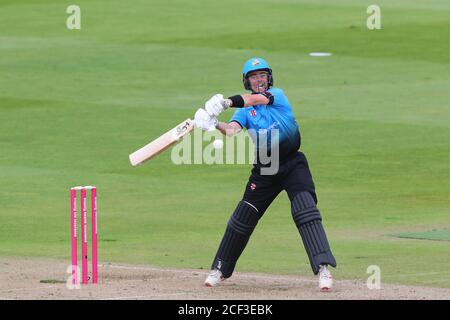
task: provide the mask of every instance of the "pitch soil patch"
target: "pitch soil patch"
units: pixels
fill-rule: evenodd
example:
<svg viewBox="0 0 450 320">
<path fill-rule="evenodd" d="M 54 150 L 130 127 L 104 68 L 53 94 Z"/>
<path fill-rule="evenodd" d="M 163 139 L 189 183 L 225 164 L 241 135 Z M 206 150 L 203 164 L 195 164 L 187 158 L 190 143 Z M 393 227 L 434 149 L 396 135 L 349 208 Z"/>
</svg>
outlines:
<svg viewBox="0 0 450 320">
<path fill-rule="evenodd" d="M 99 265 L 99 284 L 83 286 L 79 289 L 69 289 L 67 284 L 70 268 L 68 261 L 49 259 L 0 257 L 0 299 L 128 299 L 165 300 L 169 299 L 194 300 L 206 300 L 211 299 L 224 300 L 228 299 L 245 300 L 249 299 L 260 300 L 351 299 L 450 299 L 450 289 L 384 284 L 380 290 L 369 290 L 363 280 L 343 280 L 335 279 L 335 286 L 332 292 L 323 293 L 318 290 L 316 277 L 289 276 L 257 273 L 242 273 L 238 272 L 215 288 L 209 288 L 202 285 L 208 270 L 182 269 L 172 269 L 146 266 L 105 263 Z"/>
</svg>

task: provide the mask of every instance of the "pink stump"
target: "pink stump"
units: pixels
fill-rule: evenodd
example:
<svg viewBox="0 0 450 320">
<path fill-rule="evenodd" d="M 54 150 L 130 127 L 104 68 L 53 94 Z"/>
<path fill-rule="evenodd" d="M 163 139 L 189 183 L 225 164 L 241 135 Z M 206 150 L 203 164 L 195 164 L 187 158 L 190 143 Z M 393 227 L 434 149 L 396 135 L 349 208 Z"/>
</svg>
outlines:
<svg viewBox="0 0 450 320">
<path fill-rule="evenodd" d="M 72 256 L 72 283 L 75 285 L 79 284 L 78 283 L 77 267 L 77 222 L 76 197 L 77 190 L 73 188 L 70 190 L 71 204 L 71 234 Z"/>
<path fill-rule="evenodd" d="M 86 189 L 82 187 L 81 192 L 81 215 L 82 237 L 82 283 L 87 285 L 88 281 L 88 259 L 87 236 L 87 221 L 86 198 Z"/>
<path fill-rule="evenodd" d="M 98 283 L 98 242 L 97 215 L 97 191 L 95 187 L 93 187 L 91 191 L 92 219 L 92 282 L 94 283 Z"/>
</svg>

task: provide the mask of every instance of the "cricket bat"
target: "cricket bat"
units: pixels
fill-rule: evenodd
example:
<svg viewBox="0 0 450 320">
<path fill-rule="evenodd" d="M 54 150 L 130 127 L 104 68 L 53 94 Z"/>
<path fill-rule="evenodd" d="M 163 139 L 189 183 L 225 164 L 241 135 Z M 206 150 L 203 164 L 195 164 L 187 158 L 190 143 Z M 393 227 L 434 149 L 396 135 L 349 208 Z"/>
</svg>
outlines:
<svg viewBox="0 0 450 320">
<path fill-rule="evenodd" d="M 170 147 L 175 144 L 181 139 L 192 131 L 194 127 L 194 121 L 190 119 L 187 119 L 175 127 L 154 140 L 149 143 L 138 150 L 129 155 L 129 159 L 132 166 L 136 166 L 141 164 L 151 159 L 164 151 Z"/>
</svg>

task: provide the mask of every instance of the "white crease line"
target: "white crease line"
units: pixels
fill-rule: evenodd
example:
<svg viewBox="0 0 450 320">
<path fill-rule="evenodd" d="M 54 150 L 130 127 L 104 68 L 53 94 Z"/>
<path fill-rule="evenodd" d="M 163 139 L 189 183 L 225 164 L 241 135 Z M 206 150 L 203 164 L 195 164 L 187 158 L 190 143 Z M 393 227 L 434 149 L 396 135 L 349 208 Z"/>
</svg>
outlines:
<svg viewBox="0 0 450 320">
<path fill-rule="evenodd" d="M 141 270 L 147 271 L 162 272 L 170 272 L 175 273 L 188 274 L 192 276 L 201 276 L 203 272 L 199 271 L 192 271 L 173 269 L 161 269 L 149 267 L 136 267 L 117 265 L 108 265 L 107 267 L 118 269 Z M 274 276 L 256 275 L 253 275 L 241 273 L 236 273 L 235 278 L 256 278 L 274 280 L 279 280 L 299 282 L 316 282 L 316 280 L 308 279 L 290 278 L 294 276 L 282 276 L 278 277 Z M 203 276 L 207 276 L 210 271 L 205 271 Z"/>
<path fill-rule="evenodd" d="M 104 285 L 109 285 L 116 281 L 123 282 L 146 282 L 159 281 L 163 280 L 167 281 L 169 279 L 166 277 L 162 277 L 143 279 L 124 279 L 109 277 L 105 277 L 105 280 L 101 283 Z M 194 277 L 186 276 L 182 276 L 177 278 L 178 279 L 195 279 L 195 275 Z"/>
<path fill-rule="evenodd" d="M 252 275 L 236 274 L 236 277 L 240 277 L 248 279 L 251 278 L 271 280 L 279 281 L 282 280 L 292 282 L 316 282 L 316 280 L 308 279 L 288 278 L 271 276 L 257 275 Z"/>
</svg>

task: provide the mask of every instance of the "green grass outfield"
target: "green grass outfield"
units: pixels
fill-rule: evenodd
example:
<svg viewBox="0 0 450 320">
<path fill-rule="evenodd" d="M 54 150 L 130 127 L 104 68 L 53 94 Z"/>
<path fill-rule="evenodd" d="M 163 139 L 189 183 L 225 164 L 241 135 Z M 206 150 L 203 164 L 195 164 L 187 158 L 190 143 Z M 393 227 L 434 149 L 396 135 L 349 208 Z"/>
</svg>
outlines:
<svg viewBox="0 0 450 320">
<path fill-rule="evenodd" d="M 391 234 L 450 227 L 450 41 L 450 5 L 447 0 L 417 1 L 377 1 L 382 10 L 382 30 L 370 31 L 366 29 L 367 7 L 373 1 L 296 1 L 292 0 L 224 1 L 76 1 L 82 11 L 82 30 L 66 30 L 66 8 L 71 3 L 58 0 L 28 1 L 0 0 L 0 256 L 56 257 L 70 260 L 69 187 L 81 184 L 97 185 L 99 197 L 100 260 L 188 268 L 209 268 L 229 217 L 242 194 L 251 167 L 247 165 L 172 165 L 169 151 L 138 169 L 128 165 L 128 153 L 190 116 L 212 95 L 219 92 L 228 95 L 243 92 L 240 75 L 244 60 L 254 55 L 265 57 L 272 66 L 276 85 L 284 89 L 293 106 L 303 134 L 303 151 L 307 154 L 315 180 L 325 226 L 339 266 L 335 273 L 337 279 L 367 278 L 366 269 L 369 265 L 380 265 L 383 282 L 450 287 L 450 275 L 448 271 L 450 242 L 394 238 Z M 291 216 L 288 197 L 284 193 L 267 211 L 239 262 L 236 270 L 288 274 L 311 275 L 310 266 Z M 307 54 L 315 51 L 333 52 L 333 57 L 313 58 Z M 219 118 L 225 122 L 232 115 L 229 111 Z"/>
</svg>

